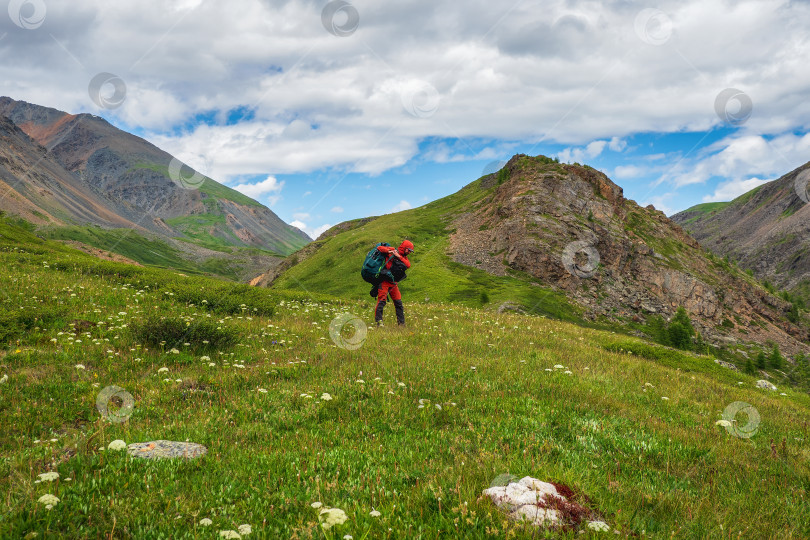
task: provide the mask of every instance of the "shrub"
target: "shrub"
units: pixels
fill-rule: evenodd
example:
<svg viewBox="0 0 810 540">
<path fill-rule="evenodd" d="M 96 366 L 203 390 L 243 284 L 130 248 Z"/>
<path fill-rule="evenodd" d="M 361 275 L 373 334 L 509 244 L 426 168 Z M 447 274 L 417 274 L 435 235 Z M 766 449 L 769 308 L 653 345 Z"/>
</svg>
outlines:
<svg viewBox="0 0 810 540">
<path fill-rule="evenodd" d="M 749 357 L 746 361 L 744 371 L 748 374 L 752 375 L 756 373 L 756 370 L 752 360 Z"/>
<path fill-rule="evenodd" d="M 673 317 L 667 329 L 667 333 L 670 345 L 677 348 L 687 350 L 691 349 L 692 343 L 692 338 L 695 332 L 690 319 L 685 309 L 681 305 Z"/>
<path fill-rule="evenodd" d="M 784 359 L 781 354 L 778 345 L 774 345 L 774 346 L 769 357 L 769 362 L 771 366 L 778 369 L 782 368 L 784 363 Z"/>
<path fill-rule="evenodd" d="M 767 359 L 765 354 L 763 350 L 760 350 L 756 358 L 756 364 L 757 368 L 761 369 L 765 369 L 767 366 Z"/>
<path fill-rule="evenodd" d="M 167 349 L 181 345 L 186 342 L 190 343 L 190 347 L 196 351 L 214 351 L 232 348 L 239 341 L 239 333 L 235 330 L 207 320 L 199 320 L 190 323 L 180 318 L 153 315 L 145 320 L 133 324 L 131 328 L 133 335 L 138 341 L 151 347 L 163 347 Z"/>
<path fill-rule="evenodd" d="M 482 305 L 487 305 L 490 301 L 490 299 L 487 292 L 486 291 L 482 291 L 479 298 Z"/>
</svg>

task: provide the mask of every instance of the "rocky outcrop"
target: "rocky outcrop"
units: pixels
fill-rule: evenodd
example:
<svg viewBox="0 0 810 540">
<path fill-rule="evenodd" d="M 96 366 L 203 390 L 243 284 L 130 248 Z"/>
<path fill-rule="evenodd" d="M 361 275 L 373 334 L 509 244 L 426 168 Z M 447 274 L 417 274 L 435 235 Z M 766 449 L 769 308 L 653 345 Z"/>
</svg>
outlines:
<svg viewBox="0 0 810 540">
<path fill-rule="evenodd" d="M 449 252 L 453 260 L 500 276 L 518 272 L 564 291 L 586 309 L 588 316 L 629 320 L 654 313 L 669 318 L 679 306 L 685 307 L 705 339 L 718 343 L 772 340 L 791 353 L 806 349 L 800 342 L 807 339 L 807 331 L 785 320 L 789 304 L 765 291 L 754 280 L 705 252 L 694 238 L 652 206 L 643 208 L 624 197 L 621 189 L 600 172 L 584 166 L 558 164 L 544 157 L 513 156 L 501 173 L 483 178 L 482 187 L 493 189 L 478 205 L 454 220 Z"/>
</svg>

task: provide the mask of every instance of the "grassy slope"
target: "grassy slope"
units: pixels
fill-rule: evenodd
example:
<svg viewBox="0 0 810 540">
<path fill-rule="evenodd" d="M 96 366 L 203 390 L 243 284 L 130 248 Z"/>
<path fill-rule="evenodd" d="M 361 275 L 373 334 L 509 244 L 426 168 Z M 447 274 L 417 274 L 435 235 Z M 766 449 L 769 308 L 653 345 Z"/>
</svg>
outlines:
<svg viewBox="0 0 810 540">
<path fill-rule="evenodd" d="M 209 248 L 223 251 L 223 257 L 212 257 L 200 263 L 189 260 L 185 254 L 158 239 L 149 239 L 128 229 L 107 229 L 90 226 L 69 226 L 71 227 L 48 228 L 40 230 L 40 234 L 49 239 L 78 241 L 101 249 L 122 255 L 142 264 L 159 268 L 169 268 L 192 274 L 208 273 L 230 279 L 236 279 L 239 274 L 238 264 L 242 262 L 242 258 L 255 254 L 274 255 L 273 253 L 252 248 L 238 248 L 212 244 Z"/>
<path fill-rule="evenodd" d="M 229 200 L 236 203 L 248 206 L 264 206 L 258 202 L 247 196 L 233 189 L 223 185 L 207 177 L 206 177 L 202 185 L 199 187 L 200 191 L 216 198 Z M 168 166 L 151 163 L 141 163 L 134 166 L 135 170 L 144 168 L 151 170 L 168 178 L 170 178 Z M 183 174 L 186 174 L 184 170 Z"/>
<path fill-rule="evenodd" d="M 450 301 L 469 306 L 483 306 L 481 294 L 487 292 L 490 305 L 496 306 L 505 301 L 510 301 L 523 306 L 527 311 L 572 321 L 579 320 L 580 309 L 570 304 L 563 294 L 532 284 L 517 273 L 512 277 L 497 277 L 480 270 L 452 262 L 446 254 L 449 230 L 445 229 L 455 215 L 468 211 L 495 189 L 483 190 L 479 179 L 454 194 L 416 209 L 382 216 L 342 234 L 318 241 L 321 246 L 315 254 L 290 269 L 273 285 L 274 289 L 318 292 L 348 298 L 367 295 L 370 288 L 360 277 L 360 265 L 367 251 L 381 240 L 397 246 L 403 238 L 412 239 L 417 250 L 410 258 L 412 265 L 402 289 L 408 301 Z"/>
<path fill-rule="evenodd" d="M 752 377 L 734 374 L 708 360 L 609 333 L 537 317 L 505 315 L 445 304 L 408 304 L 408 329 L 374 328 L 357 351 L 337 348 L 328 329 L 336 313 L 351 311 L 370 323 L 370 303 L 348 303 L 251 288 L 153 269 L 102 262 L 0 222 L 0 321 L 5 329 L 0 367 L 0 435 L 0 537 L 22 537 L 35 530 L 41 538 L 214 538 L 219 530 L 252 524 L 252 538 L 320 538 L 314 501 L 345 510 L 350 519 L 327 537 L 430 538 L 505 536 L 536 537 L 533 531 L 509 524 L 478 495 L 499 473 L 560 481 L 580 489 L 613 527 L 625 534 L 686 538 L 767 537 L 806 537 L 810 534 L 808 418 L 810 397 L 787 390 L 785 396 L 754 388 Z M 170 342 L 147 350 L 132 332 L 151 313 L 187 321 L 190 327 L 209 321 L 240 339 L 233 349 L 208 352 L 202 342 Z M 100 449 L 119 437 L 129 443 L 155 439 L 190 440 L 208 445 L 210 455 L 194 462 L 145 462 Z M 762 417 L 759 432 L 750 439 L 736 439 L 714 424 L 724 407 L 737 400 L 752 404 Z M 114 383 L 134 395 L 136 411 L 126 424 L 104 423 L 94 405 L 99 390 Z M 101 323 L 75 336 L 68 322 L 76 318 Z M 59 483 L 35 483 L 36 475 L 52 468 L 60 473 Z M 62 500 L 49 512 L 36 499 L 50 491 Z M 769 440 L 786 441 L 786 451 L 771 452 Z M 214 520 L 210 530 L 196 525 L 203 516 Z M 323 391 L 334 396 L 331 402 L 318 399 Z"/>
</svg>

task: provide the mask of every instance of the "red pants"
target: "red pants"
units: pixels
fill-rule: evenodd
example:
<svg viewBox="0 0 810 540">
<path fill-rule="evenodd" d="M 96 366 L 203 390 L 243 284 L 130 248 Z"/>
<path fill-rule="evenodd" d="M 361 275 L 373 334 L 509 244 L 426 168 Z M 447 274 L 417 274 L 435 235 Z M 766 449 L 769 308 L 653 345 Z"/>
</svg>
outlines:
<svg viewBox="0 0 810 540">
<path fill-rule="evenodd" d="M 383 281 L 379 286 L 377 298 L 379 303 L 381 301 L 385 301 L 389 293 L 392 300 L 401 300 L 401 294 L 398 288 L 397 284 L 387 281 Z"/>
<path fill-rule="evenodd" d="M 388 281 L 384 281 L 379 285 L 377 299 L 377 304 L 375 308 L 375 320 L 378 324 L 382 321 L 383 315 L 383 310 L 385 306 L 389 294 L 394 302 L 397 322 L 400 326 L 405 324 L 404 310 L 401 294 L 396 284 Z"/>
</svg>

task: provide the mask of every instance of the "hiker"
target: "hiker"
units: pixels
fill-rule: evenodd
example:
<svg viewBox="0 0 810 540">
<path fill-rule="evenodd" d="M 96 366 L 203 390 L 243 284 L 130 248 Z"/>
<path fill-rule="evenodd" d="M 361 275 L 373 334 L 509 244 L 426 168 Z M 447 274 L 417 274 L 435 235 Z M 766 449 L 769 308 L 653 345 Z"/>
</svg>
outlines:
<svg viewBox="0 0 810 540">
<path fill-rule="evenodd" d="M 398 325 L 405 325 L 404 309 L 398 285 L 399 282 L 405 279 L 405 270 L 409 269 L 411 264 L 407 256 L 415 250 L 412 241 L 404 240 L 397 249 L 392 246 L 382 245 L 377 246 L 377 250 L 386 256 L 387 261 L 379 275 L 381 279 L 379 283 L 375 284 L 377 301 L 375 309 L 375 320 L 378 326 L 382 321 L 384 308 L 389 294 L 394 303 L 397 321 Z M 374 291 L 374 287 L 372 287 L 372 296 Z"/>
</svg>

